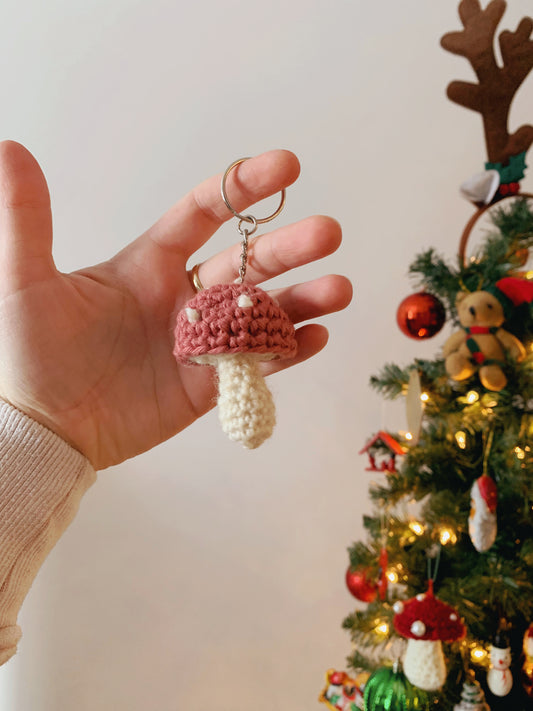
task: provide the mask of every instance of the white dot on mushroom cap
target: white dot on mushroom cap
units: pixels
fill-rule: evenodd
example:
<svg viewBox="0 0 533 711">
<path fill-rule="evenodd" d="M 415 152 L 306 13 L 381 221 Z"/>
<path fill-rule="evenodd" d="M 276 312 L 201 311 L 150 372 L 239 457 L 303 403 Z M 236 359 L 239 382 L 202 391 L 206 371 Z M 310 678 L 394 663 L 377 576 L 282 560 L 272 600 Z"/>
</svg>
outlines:
<svg viewBox="0 0 533 711">
<path fill-rule="evenodd" d="M 199 321 L 201 317 L 200 312 L 195 309 L 187 307 L 186 310 L 187 319 L 189 323 L 193 323 Z"/>
<path fill-rule="evenodd" d="M 252 307 L 253 303 L 250 297 L 246 294 L 241 294 L 238 299 L 238 306 L 241 308 L 245 308 Z"/>
<path fill-rule="evenodd" d="M 449 617 L 450 620 L 455 621 L 458 619 L 457 614 L 453 613 L 451 613 Z"/>
<path fill-rule="evenodd" d="M 396 614 L 400 614 L 403 612 L 404 608 L 404 603 L 401 601 L 396 601 L 393 606 L 393 610 Z"/>
<path fill-rule="evenodd" d="M 419 601 L 423 601 L 425 598 L 425 594 L 421 593 L 416 596 L 416 599 Z"/>
<path fill-rule="evenodd" d="M 420 620 L 416 620 L 411 626 L 410 630 L 412 634 L 418 637 L 420 637 L 424 635 L 426 631 L 426 627 L 424 623 Z"/>
</svg>

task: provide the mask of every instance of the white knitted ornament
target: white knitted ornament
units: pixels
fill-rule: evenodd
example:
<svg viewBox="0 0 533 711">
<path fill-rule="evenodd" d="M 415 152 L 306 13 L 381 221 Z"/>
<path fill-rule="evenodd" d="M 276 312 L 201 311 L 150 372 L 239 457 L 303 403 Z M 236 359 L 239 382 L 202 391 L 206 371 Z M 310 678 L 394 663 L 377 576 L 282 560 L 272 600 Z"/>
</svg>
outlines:
<svg viewBox="0 0 533 711">
<path fill-rule="evenodd" d="M 408 640 L 403 663 L 405 676 L 415 686 L 426 691 L 436 691 L 442 687 L 446 679 L 446 666 L 441 642 L 453 642 L 465 636 L 466 629 L 456 610 L 436 597 L 433 592 L 433 580 L 428 580 L 428 592 L 419 594 L 408 600 L 394 606 L 395 615 L 393 621 L 396 631 Z"/>
<path fill-rule="evenodd" d="M 403 661 L 404 672 L 409 681 L 415 686 L 427 691 L 436 691 L 440 689 L 445 682 L 447 674 L 442 645 L 430 640 L 423 640 L 409 639 Z"/>
</svg>

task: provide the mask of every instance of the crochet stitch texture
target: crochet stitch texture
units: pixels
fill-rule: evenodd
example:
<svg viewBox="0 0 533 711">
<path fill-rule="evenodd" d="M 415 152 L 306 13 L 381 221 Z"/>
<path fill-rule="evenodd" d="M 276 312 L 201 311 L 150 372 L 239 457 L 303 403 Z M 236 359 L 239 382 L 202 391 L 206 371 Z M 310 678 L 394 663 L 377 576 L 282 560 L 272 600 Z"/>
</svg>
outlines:
<svg viewBox="0 0 533 711">
<path fill-rule="evenodd" d="M 287 315 L 275 301 L 264 291 L 257 287 L 246 284 L 220 284 L 199 292 L 178 315 L 175 332 L 176 345 L 174 351 L 175 356 L 181 363 L 190 363 L 191 356 L 241 352 L 263 354 L 268 353 L 278 357 L 291 357 L 295 355 L 297 348 L 293 325 Z M 252 305 L 248 306 L 239 306 L 240 297 L 248 297 Z M 197 320 L 191 321 L 191 312 L 197 312 Z"/>
</svg>

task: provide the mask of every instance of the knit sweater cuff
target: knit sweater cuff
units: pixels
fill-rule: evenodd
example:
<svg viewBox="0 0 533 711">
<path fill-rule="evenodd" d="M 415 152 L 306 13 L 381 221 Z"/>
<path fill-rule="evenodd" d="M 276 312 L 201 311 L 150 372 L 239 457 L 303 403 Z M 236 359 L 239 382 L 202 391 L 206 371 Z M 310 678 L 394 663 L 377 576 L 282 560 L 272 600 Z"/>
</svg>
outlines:
<svg viewBox="0 0 533 711">
<path fill-rule="evenodd" d="M 87 459 L 57 435 L 33 420 L 6 402 L 0 400 L 0 665 L 8 660 L 15 652 L 21 632 L 16 623 L 18 611 L 43 561 L 76 514 L 83 494 L 95 481 L 96 473 Z"/>
</svg>

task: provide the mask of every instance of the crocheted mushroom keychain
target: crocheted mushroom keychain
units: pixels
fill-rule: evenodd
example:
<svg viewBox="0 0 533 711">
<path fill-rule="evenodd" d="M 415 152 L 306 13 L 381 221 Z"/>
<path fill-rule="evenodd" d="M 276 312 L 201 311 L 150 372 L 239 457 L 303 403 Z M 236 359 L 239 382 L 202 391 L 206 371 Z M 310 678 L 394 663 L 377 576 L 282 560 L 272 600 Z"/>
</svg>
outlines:
<svg viewBox="0 0 533 711">
<path fill-rule="evenodd" d="M 218 377 L 218 413 L 222 428 L 231 440 L 239 441 L 247 448 L 256 448 L 271 436 L 275 423 L 275 408 L 272 396 L 260 371 L 259 362 L 294 357 L 297 349 L 294 327 L 288 316 L 274 299 L 258 287 L 244 283 L 247 261 L 248 238 L 256 230 L 258 225 L 269 221 L 278 215 L 284 204 L 286 194 L 283 190 L 280 205 L 271 216 L 261 219 L 237 213 L 230 204 L 224 188 L 229 172 L 247 158 L 233 162 L 226 171 L 222 180 L 222 196 L 227 206 L 239 220 L 238 229 L 243 238 L 241 261 L 238 283 L 220 284 L 204 289 L 196 282 L 197 294 L 177 315 L 174 355 L 179 363 L 215 366 Z M 243 223 L 251 224 L 251 228 L 243 227 Z"/>
</svg>

